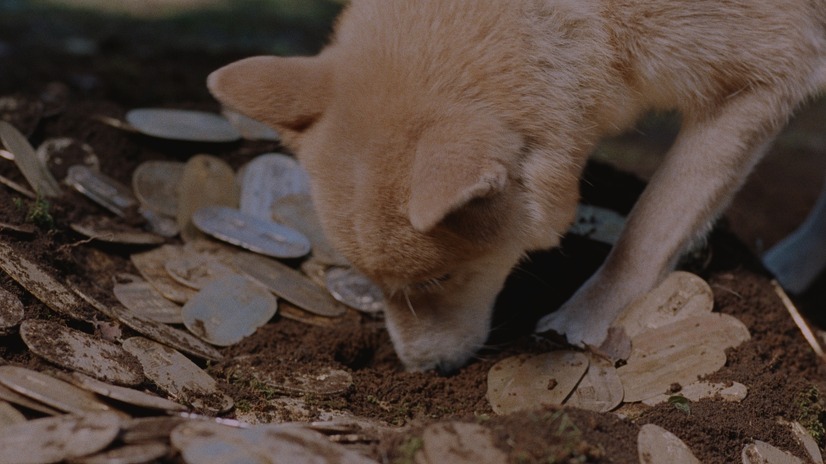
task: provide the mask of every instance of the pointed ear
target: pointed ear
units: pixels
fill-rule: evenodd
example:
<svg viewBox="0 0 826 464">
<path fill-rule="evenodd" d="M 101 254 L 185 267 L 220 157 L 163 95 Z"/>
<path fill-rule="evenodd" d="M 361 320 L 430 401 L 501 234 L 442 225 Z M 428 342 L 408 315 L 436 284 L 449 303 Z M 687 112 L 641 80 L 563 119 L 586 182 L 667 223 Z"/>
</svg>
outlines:
<svg viewBox="0 0 826 464">
<path fill-rule="evenodd" d="M 459 210 L 473 200 L 493 197 L 506 189 L 508 182 L 508 172 L 506 167 L 501 161 L 494 158 L 482 158 L 474 157 L 472 152 L 458 151 L 449 146 L 442 146 L 440 151 L 418 152 L 414 164 L 411 179 L 411 194 L 408 206 L 409 220 L 416 231 L 424 233 L 429 232 L 450 214 Z"/>
<path fill-rule="evenodd" d="M 323 112 L 329 101 L 330 93 L 329 68 L 320 57 L 281 57 L 261 56 L 241 60 L 219 69 L 210 74 L 207 80 L 207 86 L 215 98 L 225 105 L 236 111 L 268 124 L 283 132 L 300 133 L 315 122 Z"/>
</svg>

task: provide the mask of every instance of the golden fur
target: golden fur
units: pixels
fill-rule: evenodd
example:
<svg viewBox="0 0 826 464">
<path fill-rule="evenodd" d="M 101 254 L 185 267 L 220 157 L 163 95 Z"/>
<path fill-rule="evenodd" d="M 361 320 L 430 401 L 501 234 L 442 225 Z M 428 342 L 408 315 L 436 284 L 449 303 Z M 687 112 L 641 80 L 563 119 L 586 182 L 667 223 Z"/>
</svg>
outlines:
<svg viewBox="0 0 826 464">
<path fill-rule="evenodd" d="M 616 314 L 632 299 L 656 285 L 690 241 L 702 235 L 745 178 L 767 144 L 797 106 L 826 83 L 826 3 L 821 0 L 354 0 L 339 19 L 333 41 L 317 57 L 256 57 L 234 63 L 210 75 L 209 89 L 221 102 L 277 128 L 311 176 L 312 192 L 326 233 L 347 258 L 384 288 L 389 300 L 387 325 L 401 360 L 411 369 L 454 368 L 466 362 L 487 338 L 493 302 L 510 270 L 528 250 L 556 246 L 573 218 L 578 199 L 578 179 L 587 156 L 601 137 L 627 129 L 645 110 L 676 109 L 684 115 L 680 136 L 632 213 L 625 232 L 601 269 L 562 309 L 541 320 L 539 328 L 565 332 L 572 343 L 599 345 Z"/>
</svg>

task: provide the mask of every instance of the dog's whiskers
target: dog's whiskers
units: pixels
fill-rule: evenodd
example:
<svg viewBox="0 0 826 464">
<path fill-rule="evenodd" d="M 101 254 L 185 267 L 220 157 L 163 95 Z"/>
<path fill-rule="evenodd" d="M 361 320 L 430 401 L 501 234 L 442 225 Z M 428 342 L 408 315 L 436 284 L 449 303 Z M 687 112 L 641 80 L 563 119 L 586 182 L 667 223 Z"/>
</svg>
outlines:
<svg viewBox="0 0 826 464">
<path fill-rule="evenodd" d="M 408 307 L 410 311 L 417 320 L 419 319 L 410 299 L 407 289 L 402 289 L 402 293 L 404 297 Z"/>
</svg>

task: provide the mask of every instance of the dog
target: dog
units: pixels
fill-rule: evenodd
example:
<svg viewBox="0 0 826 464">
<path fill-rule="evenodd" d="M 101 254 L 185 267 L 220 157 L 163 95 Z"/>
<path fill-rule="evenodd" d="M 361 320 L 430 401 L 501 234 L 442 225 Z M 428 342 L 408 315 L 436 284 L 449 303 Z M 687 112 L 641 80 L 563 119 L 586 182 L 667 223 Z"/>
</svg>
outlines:
<svg viewBox="0 0 826 464">
<path fill-rule="evenodd" d="M 538 321 L 537 330 L 563 332 L 571 343 L 581 346 L 600 346 L 612 321 L 627 304 L 656 285 L 672 268 L 683 250 L 707 232 L 797 106 L 826 86 L 826 3 L 821 0 L 392 0 L 353 0 L 337 21 L 331 42 L 314 57 L 253 57 L 227 65 L 208 76 L 208 89 L 224 105 L 275 127 L 310 175 L 312 194 L 326 235 L 352 264 L 382 287 L 388 302 L 385 321 L 398 356 L 409 370 L 454 370 L 468 361 L 487 340 L 494 301 L 510 271 L 531 250 L 556 247 L 572 222 L 578 202 L 578 181 L 589 154 L 601 138 L 623 132 L 648 111 L 677 110 L 682 114 L 682 130 L 630 215 L 621 237 L 597 272 L 559 309 Z"/>
</svg>

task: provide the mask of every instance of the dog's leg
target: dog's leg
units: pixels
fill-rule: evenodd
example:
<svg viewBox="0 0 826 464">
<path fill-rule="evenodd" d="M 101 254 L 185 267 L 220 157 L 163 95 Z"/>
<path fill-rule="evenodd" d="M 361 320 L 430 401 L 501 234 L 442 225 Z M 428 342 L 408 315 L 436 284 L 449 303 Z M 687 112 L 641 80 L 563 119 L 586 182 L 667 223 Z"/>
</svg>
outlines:
<svg viewBox="0 0 826 464">
<path fill-rule="evenodd" d="M 826 266 L 826 185 L 824 185 L 819 197 L 805 221 L 792 233 L 774 246 L 761 257 L 765 265 L 777 278 L 784 288 L 793 293 L 801 293 L 806 290 L 818 275 Z"/>
<path fill-rule="evenodd" d="M 566 334 L 569 342 L 579 345 L 599 346 L 604 340 L 609 326 L 626 305 L 655 286 L 672 268 L 680 254 L 691 241 L 701 237 L 726 205 L 765 151 L 767 145 L 787 118 L 796 100 L 768 91 L 749 90 L 730 98 L 711 114 L 686 117 L 678 138 L 631 213 L 620 239 L 598 271 L 557 311 L 540 320 L 536 331 L 554 330 Z"/>
</svg>

